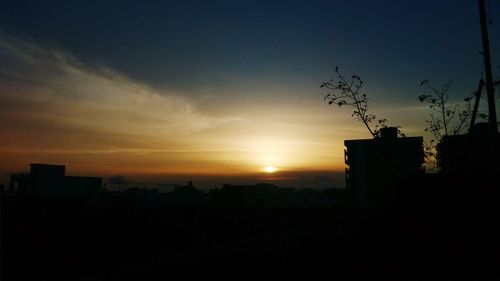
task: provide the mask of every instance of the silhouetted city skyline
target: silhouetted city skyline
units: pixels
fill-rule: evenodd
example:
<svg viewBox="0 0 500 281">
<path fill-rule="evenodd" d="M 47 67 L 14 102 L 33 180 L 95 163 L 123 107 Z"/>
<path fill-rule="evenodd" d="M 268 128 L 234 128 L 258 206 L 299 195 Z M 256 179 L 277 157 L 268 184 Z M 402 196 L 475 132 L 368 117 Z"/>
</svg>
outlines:
<svg viewBox="0 0 500 281">
<path fill-rule="evenodd" d="M 497 112 L 500 65 L 498 17 L 500 2 L 481 0 L 455 1 L 227 1 L 72 2 L 59 0 L 46 2 L 20 0 L 0 3 L 0 279 L 9 281 L 54 280 L 414 280 L 500 280 L 500 138 Z"/>
</svg>

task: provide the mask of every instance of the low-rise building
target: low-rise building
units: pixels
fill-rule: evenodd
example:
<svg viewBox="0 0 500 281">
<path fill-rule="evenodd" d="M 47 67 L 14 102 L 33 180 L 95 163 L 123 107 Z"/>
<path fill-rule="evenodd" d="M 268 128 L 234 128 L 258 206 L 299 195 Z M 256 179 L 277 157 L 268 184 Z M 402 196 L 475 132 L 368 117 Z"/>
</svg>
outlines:
<svg viewBox="0 0 500 281">
<path fill-rule="evenodd" d="M 92 204 L 100 204 L 102 187 L 102 178 L 98 177 L 91 177 L 69 176 L 65 175 L 65 165 L 39 164 L 30 164 L 31 169 L 29 173 L 10 174 L 10 178 L 9 191 L 20 193 L 40 198 L 53 199 L 60 199 L 77 200 Z"/>
</svg>

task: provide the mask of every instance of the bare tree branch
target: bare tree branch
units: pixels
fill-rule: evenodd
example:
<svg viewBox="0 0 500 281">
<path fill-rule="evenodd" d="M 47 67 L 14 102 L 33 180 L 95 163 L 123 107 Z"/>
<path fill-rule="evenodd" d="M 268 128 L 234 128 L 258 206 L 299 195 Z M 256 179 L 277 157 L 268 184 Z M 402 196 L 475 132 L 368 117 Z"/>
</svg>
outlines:
<svg viewBox="0 0 500 281">
<path fill-rule="evenodd" d="M 347 80 L 340 72 L 338 67 L 336 67 L 335 71 L 337 78 L 324 83 L 320 86 L 330 90 L 332 92 L 324 96 L 324 100 L 330 105 L 336 104 L 338 107 L 347 106 L 353 107 L 353 112 L 351 116 L 357 120 L 363 123 L 369 132 L 374 137 L 378 137 L 380 133 L 380 129 L 386 127 L 387 119 L 379 119 L 373 130 L 370 124 L 376 119 L 376 115 L 368 113 L 368 98 L 366 94 L 361 94 L 360 91 L 363 87 L 363 83 L 362 78 L 356 75 L 352 75 L 350 80 Z M 400 136 L 405 136 L 400 131 L 398 125 L 398 132 Z"/>
<path fill-rule="evenodd" d="M 432 135 L 431 142 L 424 142 L 424 149 L 426 156 L 426 162 L 432 165 L 436 166 L 436 146 L 444 136 L 451 135 L 457 135 L 465 133 L 470 121 L 472 113 L 471 104 L 472 96 L 465 98 L 464 103 L 450 104 L 448 92 L 452 85 L 452 81 L 448 81 L 440 87 L 438 87 L 430 83 L 429 80 L 423 80 L 420 85 L 424 87 L 427 93 L 423 94 L 418 97 L 420 102 L 429 104 L 429 108 L 438 114 L 431 113 L 428 119 L 425 120 L 426 126 L 424 130 Z"/>
</svg>

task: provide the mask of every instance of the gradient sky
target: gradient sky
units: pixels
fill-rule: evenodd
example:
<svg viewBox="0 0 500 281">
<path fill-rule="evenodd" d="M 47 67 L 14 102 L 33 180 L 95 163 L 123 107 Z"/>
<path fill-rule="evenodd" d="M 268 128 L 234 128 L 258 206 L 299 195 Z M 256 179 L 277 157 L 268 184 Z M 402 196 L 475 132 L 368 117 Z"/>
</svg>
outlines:
<svg viewBox="0 0 500 281">
<path fill-rule="evenodd" d="M 279 170 L 271 176 L 281 184 L 330 187 L 339 185 L 343 164 L 343 139 L 371 137 L 362 125 L 351 118 L 349 109 L 328 107 L 322 100 L 327 92 L 318 85 L 332 77 L 336 65 L 347 75 L 356 74 L 363 78 L 372 113 L 402 127 L 407 136 L 423 135 L 424 120 L 430 111 L 418 102 L 421 80 L 428 79 L 438 84 L 454 80 L 450 95 L 457 101 L 473 92 L 483 74 L 477 1 L 148 1 L 22 1 L 3 1 L 0 6 L 0 174 L 26 170 L 29 163 L 65 163 L 69 174 L 104 176 L 123 174 L 136 181 L 182 181 L 186 179 L 227 178 L 233 182 L 270 180 L 261 170 L 268 165 L 276 166 Z M 488 8 L 492 22 L 489 26 L 494 74 L 497 79 L 500 72 L 500 1 L 489 1 Z"/>
</svg>

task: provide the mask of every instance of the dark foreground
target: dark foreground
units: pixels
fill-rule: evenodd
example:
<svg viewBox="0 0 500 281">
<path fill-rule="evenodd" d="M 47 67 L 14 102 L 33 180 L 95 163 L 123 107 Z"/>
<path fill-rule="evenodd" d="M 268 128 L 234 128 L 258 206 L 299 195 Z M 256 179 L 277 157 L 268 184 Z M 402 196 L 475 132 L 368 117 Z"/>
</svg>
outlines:
<svg viewBox="0 0 500 281">
<path fill-rule="evenodd" d="M 107 209 L 26 207 L 13 202 L 2 202 L 2 280 L 202 280 L 210 278 L 216 280 L 463 280 L 499 280 L 500 256 L 499 215 L 479 210 L 431 210 L 424 208 L 404 208 L 381 210 L 358 210 L 342 208 L 146 208 Z"/>
</svg>

